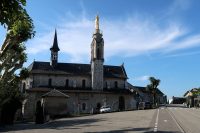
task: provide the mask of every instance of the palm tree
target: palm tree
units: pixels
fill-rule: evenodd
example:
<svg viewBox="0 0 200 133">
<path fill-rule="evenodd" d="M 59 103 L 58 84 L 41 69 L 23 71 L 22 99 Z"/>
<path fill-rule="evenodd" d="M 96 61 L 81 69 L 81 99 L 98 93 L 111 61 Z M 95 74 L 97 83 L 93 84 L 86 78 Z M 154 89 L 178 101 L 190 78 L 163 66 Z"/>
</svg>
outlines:
<svg viewBox="0 0 200 133">
<path fill-rule="evenodd" d="M 149 77 L 150 84 L 149 85 L 148 84 L 146 88 L 148 89 L 153 96 L 153 106 L 155 107 L 156 100 L 157 90 L 158 88 L 156 87 L 158 87 L 160 83 L 160 79 L 157 79 L 153 77 Z"/>
</svg>

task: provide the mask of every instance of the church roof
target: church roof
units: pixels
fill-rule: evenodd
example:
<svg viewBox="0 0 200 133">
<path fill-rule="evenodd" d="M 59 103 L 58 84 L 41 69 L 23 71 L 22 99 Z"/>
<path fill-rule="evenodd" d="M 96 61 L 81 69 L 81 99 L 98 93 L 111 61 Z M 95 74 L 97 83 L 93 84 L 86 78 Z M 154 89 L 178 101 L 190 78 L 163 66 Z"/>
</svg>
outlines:
<svg viewBox="0 0 200 133">
<path fill-rule="evenodd" d="M 52 50 L 56 52 L 60 50 L 58 46 L 57 35 L 56 29 L 55 31 L 54 39 L 53 46 L 49 49 Z"/>
<path fill-rule="evenodd" d="M 49 62 L 43 62 L 35 61 L 27 68 L 33 73 L 38 73 L 55 74 L 62 74 L 75 75 L 79 76 L 77 75 L 91 76 L 91 65 L 89 64 L 85 64 L 67 63 L 58 63 L 56 67 L 52 67 Z M 126 74 L 125 70 L 123 66 L 118 66 L 104 65 L 104 77 L 109 78 L 122 78 L 126 79 L 128 78 Z"/>
</svg>

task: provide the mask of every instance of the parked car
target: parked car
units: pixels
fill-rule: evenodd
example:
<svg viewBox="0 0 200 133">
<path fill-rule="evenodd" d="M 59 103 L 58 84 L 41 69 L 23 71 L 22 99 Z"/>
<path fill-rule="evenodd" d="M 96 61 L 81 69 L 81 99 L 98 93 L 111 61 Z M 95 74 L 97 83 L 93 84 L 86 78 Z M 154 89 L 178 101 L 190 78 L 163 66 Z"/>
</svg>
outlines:
<svg viewBox="0 0 200 133">
<path fill-rule="evenodd" d="M 151 109 L 152 106 L 150 102 L 139 102 L 138 108 L 139 110 L 142 109 L 142 110 L 147 109 Z"/>
<path fill-rule="evenodd" d="M 107 106 L 102 106 L 100 109 L 100 113 L 106 113 L 111 112 L 111 107 Z"/>
<path fill-rule="evenodd" d="M 145 102 L 139 102 L 138 106 L 138 110 L 142 109 L 143 111 L 145 108 Z"/>
<path fill-rule="evenodd" d="M 145 102 L 145 109 L 151 109 L 152 108 L 152 104 L 149 102 Z"/>
</svg>

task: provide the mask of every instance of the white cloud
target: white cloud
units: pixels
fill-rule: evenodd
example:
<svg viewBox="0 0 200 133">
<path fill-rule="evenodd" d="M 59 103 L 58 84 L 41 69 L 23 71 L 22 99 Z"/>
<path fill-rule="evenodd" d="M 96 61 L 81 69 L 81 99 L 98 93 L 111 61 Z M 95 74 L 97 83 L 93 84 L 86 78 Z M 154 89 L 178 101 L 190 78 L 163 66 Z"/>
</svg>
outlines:
<svg viewBox="0 0 200 133">
<path fill-rule="evenodd" d="M 174 46 L 166 50 L 166 52 L 171 52 L 172 51 L 184 49 L 198 46 L 200 45 L 200 34 L 196 35 L 194 35 L 187 37 L 186 37 L 181 40 L 177 42 L 173 42 L 172 44 Z"/>
<path fill-rule="evenodd" d="M 148 19 L 150 18 L 143 19 L 136 17 L 131 17 L 120 21 L 113 20 L 113 21 L 100 18 L 100 27 L 103 32 L 105 51 L 105 58 L 110 58 L 114 56 L 125 56 L 123 57 L 141 55 L 141 54 L 157 52 L 162 53 L 167 53 L 200 45 L 200 35 L 194 35 L 187 37 L 188 31 L 180 25 L 174 22 L 170 23 L 166 26 L 161 26 L 153 19 Z M 89 61 L 90 55 L 90 46 L 92 39 L 92 34 L 94 30 L 94 20 L 89 18 L 84 17 L 85 15 L 81 17 L 73 17 L 77 18 L 70 21 L 65 20 L 61 20 L 61 24 L 57 27 L 58 37 L 58 41 L 61 51 L 69 56 L 72 62 L 82 62 Z M 27 47 L 27 52 L 30 54 L 37 54 L 46 51 L 48 51 L 53 42 L 54 31 L 50 32 L 36 37 L 30 41 Z"/>
<path fill-rule="evenodd" d="M 139 81 L 145 81 L 149 80 L 149 77 L 151 76 L 145 75 L 143 76 L 142 76 L 134 78 L 134 80 Z"/>
</svg>

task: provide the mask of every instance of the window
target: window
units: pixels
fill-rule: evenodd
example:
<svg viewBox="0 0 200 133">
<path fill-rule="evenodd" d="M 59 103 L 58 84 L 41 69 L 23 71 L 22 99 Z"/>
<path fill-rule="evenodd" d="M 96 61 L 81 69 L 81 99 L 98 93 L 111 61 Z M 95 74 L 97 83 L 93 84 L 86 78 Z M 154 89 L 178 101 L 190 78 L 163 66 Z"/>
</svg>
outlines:
<svg viewBox="0 0 200 133">
<path fill-rule="evenodd" d="M 118 88 L 118 83 L 119 82 L 115 81 L 115 88 Z"/>
<path fill-rule="evenodd" d="M 104 88 L 108 89 L 108 82 L 106 81 L 105 85 L 106 87 Z"/>
<path fill-rule="evenodd" d="M 97 59 L 98 59 L 102 58 L 100 57 L 101 55 L 100 54 L 100 50 L 101 49 L 97 48 Z"/>
<path fill-rule="evenodd" d="M 25 93 L 26 85 L 27 84 L 23 83 L 22 92 L 23 93 Z"/>
<path fill-rule="evenodd" d="M 65 86 L 65 87 L 69 87 L 69 79 L 66 79 Z"/>
<path fill-rule="evenodd" d="M 74 80 L 73 83 L 73 87 L 76 88 L 76 80 Z"/>
<path fill-rule="evenodd" d="M 30 82 L 30 88 L 32 88 L 33 84 L 33 82 Z"/>
<path fill-rule="evenodd" d="M 106 81 L 106 88 L 109 89 L 110 89 L 110 82 Z"/>
<path fill-rule="evenodd" d="M 52 60 L 57 60 L 57 53 L 56 52 L 52 52 L 51 56 L 52 58 Z"/>
<path fill-rule="evenodd" d="M 86 103 L 82 103 L 82 110 L 85 111 L 86 109 Z"/>
<path fill-rule="evenodd" d="M 51 87 L 52 85 L 52 79 L 50 78 L 48 82 L 48 86 Z"/>
<path fill-rule="evenodd" d="M 85 88 L 86 86 L 86 81 L 84 80 L 82 80 L 82 88 Z"/>
</svg>

